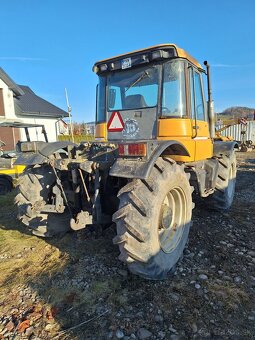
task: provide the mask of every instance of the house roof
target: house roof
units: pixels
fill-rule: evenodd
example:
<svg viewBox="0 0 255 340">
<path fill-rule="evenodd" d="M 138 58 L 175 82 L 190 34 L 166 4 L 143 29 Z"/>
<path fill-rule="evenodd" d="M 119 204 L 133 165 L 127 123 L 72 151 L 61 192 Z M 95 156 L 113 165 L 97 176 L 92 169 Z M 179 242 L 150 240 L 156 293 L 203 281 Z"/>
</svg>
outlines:
<svg viewBox="0 0 255 340">
<path fill-rule="evenodd" d="M 54 117 L 59 118 L 68 116 L 68 113 L 40 97 L 35 94 L 28 86 L 20 85 L 19 86 L 24 93 L 24 94 L 15 98 L 14 97 L 15 111 L 17 115 L 18 115 L 35 116 L 33 115 L 44 117 Z"/>
<path fill-rule="evenodd" d="M 5 84 L 15 93 L 15 95 L 19 96 L 24 94 L 24 93 L 20 87 L 10 78 L 4 70 L 0 67 L 0 79 L 2 79 Z"/>
<path fill-rule="evenodd" d="M 3 81 L 13 92 L 15 94 L 14 98 L 15 114 L 23 116 L 33 116 L 46 117 L 59 118 L 68 117 L 68 113 L 40 97 L 35 94 L 28 86 L 21 85 L 17 85 L 0 66 L 0 77 Z"/>
</svg>

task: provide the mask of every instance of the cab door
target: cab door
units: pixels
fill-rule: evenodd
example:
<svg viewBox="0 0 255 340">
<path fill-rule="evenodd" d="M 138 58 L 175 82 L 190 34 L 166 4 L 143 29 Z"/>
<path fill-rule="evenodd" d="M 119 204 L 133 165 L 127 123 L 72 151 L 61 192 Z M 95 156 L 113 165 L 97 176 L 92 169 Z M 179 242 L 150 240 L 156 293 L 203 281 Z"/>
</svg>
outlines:
<svg viewBox="0 0 255 340">
<path fill-rule="evenodd" d="M 193 133 L 192 138 L 195 142 L 195 160 L 201 160 L 212 157 L 212 153 L 213 149 L 212 141 L 210 137 L 209 128 L 208 116 L 206 111 L 206 107 L 204 97 L 202 82 L 201 74 L 195 68 L 190 68 L 189 74 L 190 78 L 191 107 L 192 123 L 192 129 Z"/>
</svg>

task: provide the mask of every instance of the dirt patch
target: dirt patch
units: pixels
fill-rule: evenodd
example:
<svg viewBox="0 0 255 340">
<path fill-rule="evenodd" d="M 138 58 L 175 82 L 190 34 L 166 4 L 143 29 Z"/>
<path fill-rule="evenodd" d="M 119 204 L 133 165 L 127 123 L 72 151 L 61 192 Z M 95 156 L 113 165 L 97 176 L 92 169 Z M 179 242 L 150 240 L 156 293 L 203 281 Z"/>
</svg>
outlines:
<svg viewBox="0 0 255 340">
<path fill-rule="evenodd" d="M 193 225 L 188 246 L 174 276 L 160 282 L 146 281 L 129 274 L 126 268 L 118 259 L 118 249 L 111 244 L 115 233 L 114 228 L 108 229 L 103 236 L 97 237 L 93 233 L 84 231 L 67 235 L 61 239 L 43 240 L 29 235 L 23 227 L 15 218 L 16 210 L 12 203 L 13 195 L 0 199 L 0 302 L 0 339 L 115 339 L 252 339 L 255 333 L 255 300 L 254 296 L 255 284 L 255 235 L 254 231 L 255 219 L 255 153 L 238 153 L 238 176 L 234 204 L 226 214 L 210 211 L 197 204 L 193 214 Z"/>
</svg>

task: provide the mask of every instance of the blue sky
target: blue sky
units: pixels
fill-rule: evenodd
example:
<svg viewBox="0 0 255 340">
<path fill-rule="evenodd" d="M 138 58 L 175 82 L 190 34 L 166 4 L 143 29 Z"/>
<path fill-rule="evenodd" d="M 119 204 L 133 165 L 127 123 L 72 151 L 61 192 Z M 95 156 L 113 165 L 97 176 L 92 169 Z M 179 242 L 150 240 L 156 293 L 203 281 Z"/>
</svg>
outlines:
<svg viewBox="0 0 255 340">
<path fill-rule="evenodd" d="M 36 93 L 59 107 L 66 109 L 64 88 L 67 87 L 74 121 L 90 121 L 94 119 L 95 109 L 95 89 L 98 79 L 92 70 L 93 62 L 107 57 L 160 43 L 173 42 L 185 49 L 202 63 L 206 58 L 212 66 L 212 84 L 216 110 L 220 111 L 230 106 L 242 106 L 255 107 L 255 0 L 190 1 L 152 0 L 93 1 L 79 0 L 2 0 L 0 12 L 0 35 L 1 39 L 0 58 L 0 65 L 17 83 L 30 86 Z"/>
</svg>

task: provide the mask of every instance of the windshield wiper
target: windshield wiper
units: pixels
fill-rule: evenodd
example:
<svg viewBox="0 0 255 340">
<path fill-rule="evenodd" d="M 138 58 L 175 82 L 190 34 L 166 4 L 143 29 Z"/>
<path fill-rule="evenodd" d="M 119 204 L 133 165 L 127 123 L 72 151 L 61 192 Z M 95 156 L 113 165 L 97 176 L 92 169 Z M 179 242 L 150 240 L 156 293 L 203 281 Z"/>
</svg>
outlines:
<svg viewBox="0 0 255 340">
<path fill-rule="evenodd" d="M 125 91 L 125 93 L 131 88 L 142 80 L 146 77 L 150 77 L 148 71 L 144 71 L 142 75 L 135 80 Z"/>
</svg>

